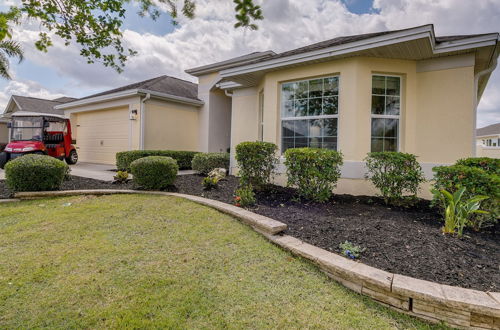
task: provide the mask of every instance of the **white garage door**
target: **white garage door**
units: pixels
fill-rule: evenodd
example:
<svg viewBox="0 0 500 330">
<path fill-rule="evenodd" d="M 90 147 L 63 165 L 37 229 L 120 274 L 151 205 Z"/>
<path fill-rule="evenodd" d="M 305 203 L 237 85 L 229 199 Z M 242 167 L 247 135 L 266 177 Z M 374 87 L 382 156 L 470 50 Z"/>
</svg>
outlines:
<svg viewBox="0 0 500 330">
<path fill-rule="evenodd" d="M 129 128 L 128 109 L 117 109 L 79 113 L 76 116 L 76 138 L 79 161 L 86 162 L 109 164 L 115 164 L 115 154 L 120 151 L 124 151 L 128 150 L 128 136 Z"/>
</svg>

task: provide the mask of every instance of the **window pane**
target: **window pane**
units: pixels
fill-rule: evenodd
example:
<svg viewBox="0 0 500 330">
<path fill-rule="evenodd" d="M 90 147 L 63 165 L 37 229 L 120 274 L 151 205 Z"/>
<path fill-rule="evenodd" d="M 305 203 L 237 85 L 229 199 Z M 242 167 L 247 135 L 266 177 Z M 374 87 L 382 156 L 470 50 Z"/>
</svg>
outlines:
<svg viewBox="0 0 500 330">
<path fill-rule="evenodd" d="M 337 118 L 334 118 L 330 119 L 323 119 L 323 136 L 332 137 L 336 137 L 337 135 L 338 122 Z"/>
<path fill-rule="evenodd" d="M 398 122 L 398 120 L 396 119 L 385 119 L 384 137 L 386 137 L 397 138 Z"/>
<path fill-rule="evenodd" d="M 372 114 L 384 114 L 385 96 L 374 96 L 376 95 L 372 96 L 372 111 L 371 109 Z"/>
<path fill-rule="evenodd" d="M 312 98 L 316 97 L 320 97 L 322 96 L 323 88 L 323 79 L 318 79 L 314 80 L 311 80 L 309 83 L 309 97 Z"/>
<path fill-rule="evenodd" d="M 374 152 L 379 152 L 383 151 L 383 139 L 379 138 L 372 138 L 371 143 L 371 151 Z"/>
<path fill-rule="evenodd" d="M 384 120 L 386 119 L 381 119 L 376 118 L 372 119 L 372 125 L 371 136 L 374 137 L 383 137 L 384 135 Z"/>
<path fill-rule="evenodd" d="M 282 136 L 285 137 L 293 137 L 294 135 L 294 121 L 293 121 L 287 120 L 289 121 L 282 121 Z"/>
<path fill-rule="evenodd" d="M 308 138 L 304 137 L 299 137 L 301 138 L 295 138 L 295 148 L 309 147 L 308 146 Z"/>
<path fill-rule="evenodd" d="M 282 101 L 289 101 L 294 99 L 294 83 L 286 83 L 282 85 Z"/>
<path fill-rule="evenodd" d="M 338 88 L 339 90 L 338 83 L 338 77 L 332 77 L 328 78 L 325 78 L 324 81 L 324 90 L 323 95 L 326 96 L 331 96 L 338 95 Z"/>
<path fill-rule="evenodd" d="M 295 113 L 294 109 L 294 105 L 293 101 L 285 101 L 283 102 L 282 103 L 282 117 L 286 118 L 287 117 L 294 117 L 294 113 Z"/>
<path fill-rule="evenodd" d="M 295 137 L 307 137 L 308 135 L 308 121 L 306 120 L 295 120 L 293 121 L 295 124 L 294 130 L 295 134 Z"/>
<path fill-rule="evenodd" d="M 335 137 L 324 137 L 322 147 L 328 149 L 337 150 L 337 138 Z"/>
<path fill-rule="evenodd" d="M 308 115 L 311 116 L 316 116 L 321 115 L 322 109 L 322 99 L 320 98 L 311 98 L 313 99 L 309 99 L 309 108 Z"/>
<path fill-rule="evenodd" d="M 386 95 L 395 95 L 399 96 L 400 94 L 400 78 L 398 77 L 386 77 L 387 81 Z"/>
<path fill-rule="evenodd" d="M 311 137 L 313 138 L 309 138 L 309 145 L 307 145 L 311 148 L 321 148 L 322 146 L 322 138 L 320 137 Z"/>
<path fill-rule="evenodd" d="M 328 115 L 337 114 L 338 112 L 338 97 L 336 96 L 334 97 L 327 97 L 323 98 L 323 115 Z"/>
<path fill-rule="evenodd" d="M 384 151 L 397 151 L 397 139 L 392 139 L 393 138 L 389 139 L 384 139 Z"/>
<path fill-rule="evenodd" d="M 386 95 L 385 94 L 385 76 L 373 76 L 372 79 L 372 94 Z"/>
<path fill-rule="evenodd" d="M 308 98 L 308 93 L 309 85 L 308 81 L 304 81 L 296 83 L 297 87 L 295 93 L 295 99 L 299 99 Z"/>
<path fill-rule="evenodd" d="M 294 139 L 292 138 L 283 138 L 283 145 L 282 150 L 283 152 L 290 148 L 294 148 Z"/>
<path fill-rule="evenodd" d="M 319 137 L 323 135 L 322 132 L 322 120 L 320 119 L 312 119 L 314 120 L 309 120 L 309 136 L 312 137 Z"/>
<path fill-rule="evenodd" d="M 387 96 L 386 99 L 386 113 L 384 114 L 391 115 L 399 115 L 400 111 L 400 98 L 397 96 Z"/>
<path fill-rule="evenodd" d="M 295 108 L 295 117 L 306 116 L 307 116 L 308 110 L 308 100 L 306 99 L 302 99 L 298 100 L 295 100 L 294 104 Z"/>
</svg>

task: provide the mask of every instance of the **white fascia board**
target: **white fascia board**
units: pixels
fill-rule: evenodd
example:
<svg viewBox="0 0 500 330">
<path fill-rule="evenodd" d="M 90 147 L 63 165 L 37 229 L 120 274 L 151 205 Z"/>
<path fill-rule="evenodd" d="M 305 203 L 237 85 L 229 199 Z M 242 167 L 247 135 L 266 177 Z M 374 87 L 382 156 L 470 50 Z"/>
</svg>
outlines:
<svg viewBox="0 0 500 330">
<path fill-rule="evenodd" d="M 7 104 L 7 105 L 2 114 L 7 114 L 8 112 L 8 108 L 9 110 L 12 104 L 13 103 L 14 103 L 21 109 L 19 106 L 19 105 L 15 100 L 13 96 L 11 96 Z"/>
<path fill-rule="evenodd" d="M 152 98 L 156 98 L 172 102 L 185 104 L 192 105 L 199 107 L 205 104 L 204 103 L 204 102 L 200 100 L 196 100 L 184 97 L 173 95 L 166 93 L 157 92 L 144 89 L 140 89 L 136 91 L 140 94 L 150 94 Z"/>
<path fill-rule="evenodd" d="M 486 138 L 493 137 L 500 137 L 500 133 L 498 134 L 492 134 L 486 135 L 476 136 L 476 139 Z"/>
<path fill-rule="evenodd" d="M 234 89 L 244 87 L 241 84 L 230 81 L 226 82 L 224 82 L 222 83 L 216 84 L 216 88 L 217 87 L 224 90 L 227 89 Z"/>
<path fill-rule="evenodd" d="M 499 33 L 493 33 L 482 36 L 477 37 L 473 37 L 456 41 L 444 42 L 440 44 L 435 46 L 433 44 L 433 53 L 438 54 L 449 52 L 458 51 L 469 49 L 491 46 L 495 46 L 499 39 Z"/>
<path fill-rule="evenodd" d="M 305 53 L 297 54 L 243 66 L 228 69 L 220 72 L 221 77 L 226 78 L 237 75 L 259 71 L 309 61 L 331 57 L 363 50 L 424 38 L 429 38 L 430 41 L 433 37 L 433 32 L 432 25 L 428 25 L 405 31 L 402 31 L 345 44 L 317 50 Z"/>
<path fill-rule="evenodd" d="M 84 105 L 106 101 L 115 100 L 113 99 L 121 98 L 138 94 L 138 89 L 133 89 L 105 95 L 93 97 L 86 99 L 78 100 L 71 102 L 55 106 L 54 109 L 62 109 L 62 110 Z"/>
</svg>

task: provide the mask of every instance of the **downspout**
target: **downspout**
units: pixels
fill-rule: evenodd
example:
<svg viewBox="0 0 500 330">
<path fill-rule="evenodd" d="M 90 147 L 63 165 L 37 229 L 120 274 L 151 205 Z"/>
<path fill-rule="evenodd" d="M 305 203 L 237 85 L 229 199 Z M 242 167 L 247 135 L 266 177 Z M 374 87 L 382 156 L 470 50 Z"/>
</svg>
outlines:
<svg viewBox="0 0 500 330">
<path fill-rule="evenodd" d="M 477 73 L 474 77 L 474 107 L 473 128 L 473 132 L 472 149 L 473 153 L 472 157 L 476 157 L 476 149 L 477 147 L 476 143 L 477 132 L 476 134 L 477 127 L 476 129 L 477 121 L 477 110 L 479 102 L 480 101 L 478 96 L 479 92 L 479 88 L 478 84 L 481 77 L 487 74 L 491 74 L 497 66 L 498 62 L 498 43 L 500 39 L 497 39 L 497 43 L 493 52 L 493 56 L 491 65 L 487 68 Z"/>
<path fill-rule="evenodd" d="M 144 150 L 145 130 L 145 102 L 151 98 L 151 97 L 150 93 L 147 93 L 145 97 L 141 100 L 140 105 L 140 150 Z"/>
<path fill-rule="evenodd" d="M 229 93 L 228 90 L 224 90 L 225 95 L 231 98 L 232 98 L 233 94 L 234 93 Z"/>
</svg>

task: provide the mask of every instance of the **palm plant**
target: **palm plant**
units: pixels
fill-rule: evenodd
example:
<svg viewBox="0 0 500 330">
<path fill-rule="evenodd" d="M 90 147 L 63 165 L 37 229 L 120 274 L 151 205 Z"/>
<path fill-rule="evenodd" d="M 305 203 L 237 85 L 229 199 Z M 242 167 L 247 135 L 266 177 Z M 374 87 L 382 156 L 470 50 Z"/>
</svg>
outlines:
<svg viewBox="0 0 500 330">
<path fill-rule="evenodd" d="M 474 196 L 466 200 L 461 200 L 465 192 L 466 188 L 462 187 L 453 194 L 445 190 L 434 191 L 434 195 L 438 195 L 444 206 L 445 224 L 442 230 L 445 233 L 457 233 L 458 237 L 462 236 L 464 227 L 467 225 L 472 214 L 477 213 L 487 214 L 488 212 L 479 209 L 482 201 L 489 198 L 486 196 Z"/>
<path fill-rule="evenodd" d="M 0 76 L 10 81 L 11 77 L 9 73 L 9 69 L 10 65 L 9 58 L 14 57 L 18 58 L 20 63 L 24 58 L 23 49 L 19 43 L 11 40 L 2 40 L 0 43 Z"/>
</svg>

